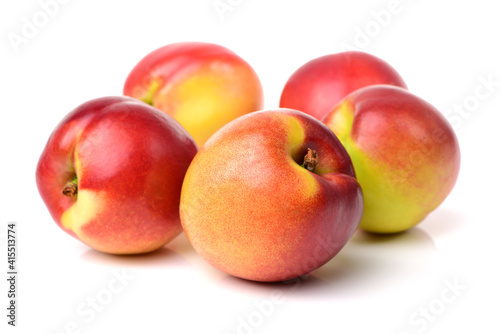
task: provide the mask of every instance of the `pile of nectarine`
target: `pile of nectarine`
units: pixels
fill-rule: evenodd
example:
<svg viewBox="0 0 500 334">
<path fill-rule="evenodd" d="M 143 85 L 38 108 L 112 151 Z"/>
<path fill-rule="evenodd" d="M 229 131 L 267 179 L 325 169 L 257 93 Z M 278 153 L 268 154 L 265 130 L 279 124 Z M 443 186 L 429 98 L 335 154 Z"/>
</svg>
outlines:
<svg viewBox="0 0 500 334">
<path fill-rule="evenodd" d="M 401 232 L 417 224 L 442 203 L 454 186 L 459 172 L 460 154 L 457 139 L 449 123 L 432 105 L 409 92 L 401 76 L 383 60 L 362 52 L 343 52 L 314 59 L 299 68 L 288 80 L 283 90 L 279 109 L 262 111 L 262 88 L 256 73 L 247 62 L 228 49 L 215 44 L 187 42 L 167 45 L 148 54 L 132 69 L 125 82 L 123 96 L 98 98 L 80 105 L 64 118 L 50 136 L 38 162 L 36 180 L 40 194 L 55 222 L 66 232 L 96 250 L 116 254 L 135 254 L 153 251 L 163 246 L 184 230 L 194 249 L 213 266 L 234 276 L 259 281 L 281 281 L 307 274 L 331 260 L 347 243 L 357 228 L 376 233 Z"/>
</svg>

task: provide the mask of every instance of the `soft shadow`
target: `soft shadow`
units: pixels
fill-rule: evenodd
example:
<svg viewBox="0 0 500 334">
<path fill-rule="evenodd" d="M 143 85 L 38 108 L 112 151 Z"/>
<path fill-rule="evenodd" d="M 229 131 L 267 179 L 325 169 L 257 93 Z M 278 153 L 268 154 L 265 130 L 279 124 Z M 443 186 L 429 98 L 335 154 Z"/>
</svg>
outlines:
<svg viewBox="0 0 500 334">
<path fill-rule="evenodd" d="M 395 284 L 407 282 L 431 269 L 438 256 L 438 252 L 431 237 L 422 229 L 416 227 L 402 233 L 387 235 L 374 234 L 358 230 L 341 252 L 329 262 L 314 272 L 314 276 L 330 283 L 332 287 L 331 292 L 339 294 L 366 294 L 381 289 L 392 288 Z"/>
<path fill-rule="evenodd" d="M 175 266 L 190 266 L 190 263 L 178 252 L 170 248 L 169 243 L 167 245 L 155 251 L 143 254 L 129 255 L 117 255 L 105 253 L 92 249 L 88 250 L 81 255 L 82 260 L 96 264 L 107 266 L 140 268 L 142 269 L 147 268 L 153 268 Z"/>
<path fill-rule="evenodd" d="M 444 208 L 438 208 L 438 209 L 430 213 L 419 226 L 420 226 L 437 238 L 441 237 L 445 237 L 451 235 L 455 233 L 459 230 L 464 227 L 467 218 L 464 213 L 460 213 Z"/>
<path fill-rule="evenodd" d="M 225 289 L 231 289 L 232 291 L 246 295 L 251 295 L 257 298 L 268 298 L 275 293 L 285 296 L 308 296 L 312 297 L 321 295 L 323 290 L 327 288 L 329 284 L 321 279 L 312 275 L 305 275 L 288 281 L 272 282 L 260 282 L 248 280 L 228 275 L 226 275 L 216 283 Z"/>
<path fill-rule="evenodd" d="M 184 256 L 191 256 L 197 253 L 195 251 L 194 249 L 190 243 L 185 233 L 182 233 L 168 243 L 165 247 L 175 252 Z"/>
<path fill-rule="evenodd" d="M 310 274 L 290 281 L 269 283 L 250 281 L 227 275 L 219 279 L 218 284 L 225 289 L 230 289 L 246 295 L 254 295 L 259 298 L 267 298 L 273 291 L 277 291 L 287 297 L 303 299 L 350 298 L 354 295 L 367 295 L 381 289 L 392 288 L 399 281 L 407 281 L 429 268 L 437 252 L 432 238 L 422 229 L 416 227 L 405 232 L 389 235 L 382 235 L 369 233 L 358 230 L 341 252 L 327 263 Z"/>
<path fill-rule="evenodd" d="M 385 248 L 389 247 L 404 248 L 419 247 L 419 248 L 423 247 L 427 249 L 435 249 L 434 241 L 425 230 L 417 226 L 406 231 L 390 234 L 380 234 L 362 231 L 358 229 L 349 242 L 350 244 L 365 245 L 372 247 L 378 247 L 382 245 Z"/>
</svg>

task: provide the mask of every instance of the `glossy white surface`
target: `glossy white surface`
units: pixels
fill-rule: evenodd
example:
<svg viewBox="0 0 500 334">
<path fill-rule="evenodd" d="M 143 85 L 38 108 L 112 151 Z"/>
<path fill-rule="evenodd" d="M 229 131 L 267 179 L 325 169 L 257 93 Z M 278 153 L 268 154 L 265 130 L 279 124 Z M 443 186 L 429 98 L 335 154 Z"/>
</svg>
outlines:
<svg viewBox="0 0 500 334">
<path fill-rule="evenodd" d="M 498 212 L 499 164 L 498 153 L 500 118 L 500 57 L 498 12 L 490 0 L 470 2 L 394 1 L 205 1 L 71 1 L 48 8 L 40 3 L 56 3 L 45 0 L 4 2 L 0 6 L 1 38 L 0 87 L 1 96 L 0 147 L 0 246 L 1 278 L 6 276 L 6 223 L 16 221 L 18 228 L 18 327 L 6 326 L 7 279 L 0 282 L 1 333 L 303 333 L 495 333 L 500 330 L 498 301 L 500 297 L 498 265 L 500 222 Z M 277 107 L 281 90 L 290 73 L 311 58 L 338 51 L 345 42 L 387 60 L 403 76 L 410 90 L 452 117 L 462 150 L 462 166 L 458 183 L 449 198 L 417 227 L 403 234 L 383 237 L 358 232 L 338 256 L 308 277 L 288 284 L 261 284 L 230 277 L 206 264 L 194 251 L 183 234 L 158 252 L 143 256 L 121 257 L 97 253 L 65 234 L 54 224 L 37 192 L 34 177 L 37 160 L 50 133 L 65 114 L 86 100 L 107 95 L 119 95 L 128 72 L 147 53 L 167 43 L 190 40 L 213 42 L 227 46 L 249 62 L 262 79 L 267 109 Z M 10 41 L 13 33 L 22 36 L 27 21 L 41 25 L 16 49 Z M 221 20 L 212 3 L 232 4 Z M 359 31 L 369 31 L 364 39 Z M 52 14 L 40 14 L 44 9 Z"/>
</svg>

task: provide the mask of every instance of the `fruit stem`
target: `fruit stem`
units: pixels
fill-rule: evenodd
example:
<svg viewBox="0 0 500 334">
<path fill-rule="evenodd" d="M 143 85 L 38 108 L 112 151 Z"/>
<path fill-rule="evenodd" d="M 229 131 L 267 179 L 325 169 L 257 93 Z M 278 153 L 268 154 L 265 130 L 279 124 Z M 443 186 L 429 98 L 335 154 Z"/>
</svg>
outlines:
<svg viewBox="0 0 500 334">
<path fill-rule="evenodd" d="M 150 105 L 153 105 L 154 97 L 154 96 L 160 87 L 160 81 L 157 79 L 152 79 L 152 80 L 145 94 L 141 98 L 142 101 Z"/>
<path fill-rule="evenodd" d="M 76 181 L 74 180 L 66 183 L 62 191 L 62 194 L 65 196 L 72 198 L 76 196 L 78 192 L 78 186 Z"/>
<path fill-rule="evenodd" d="M 307 149 L 307 153 L 304 157 L 304 162 L 301 166 L 312 172 L 316 169 L 315 168 L 319 161 L 319 158 L 317 153 L 314 149 L 308 148 Z"/>
</svg>

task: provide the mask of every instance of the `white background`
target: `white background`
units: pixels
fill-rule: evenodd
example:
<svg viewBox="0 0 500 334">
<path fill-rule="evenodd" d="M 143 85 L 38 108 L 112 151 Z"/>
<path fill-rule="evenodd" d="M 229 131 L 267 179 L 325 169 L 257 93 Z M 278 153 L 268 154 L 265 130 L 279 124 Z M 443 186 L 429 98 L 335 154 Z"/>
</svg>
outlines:
<svg viewBox="0 0 500 334">
<path fill-rule="evenodd" d="M 221 16 L 213 7 L 213 0 L 185 1 L 119 1 L 73 0 L 59 6 L 45 22 L 41 3 L 34 1 L 3 1 L 0 7 L 1 36 L 0 67 L 1 118 L 0 125 L 0 202 L 1 332 L 16 333 L 328 333 L 499 333 L 499 288 L 498 256 L 500 249 L 498 152 L 500 117 L 500 56 L 498 11 L 491 0 L 460 1 L 400 0 L 390 17 L 379 14 L 391 7 L 391 0 L 361 1 L 294 1 L 222 0 L 232 8 Z M 34 177 L 37 160 L 51 131 L 66 113 L 87 100 L 108 95 L 120 95 L 124 80 L 133 66 L 150 51 L 171 42 L 197 40 L 221 44 L 235 51 L 256 69 L 265 90 L 265 108 L 276 108 L 284 82 L 295 69 L 312 58 L 339 51 L 347 44 L 385 59 L 403 76 L 410 90 L 453 118 L 462 153 L 461 175 L 452 193 L 442 205 L 415 228 L 398 236 L 377 237 L 358 232 L 337 257 L 308 277 L 291 284 L 259 284 L 233 278 L 209 266 L 194 251 L 183 234 L 158 252 L 143 256 L 121 257 L 97 253 L 64 233 L 54 224 L 37 192 Z M 8 222 L 18 223 L 18 328 L 7 327 L 6 231 Z M 22 36 L 26 20 L 41 26 L 20 45 L 13 45 L 8 36 Z"/>
</svg>

